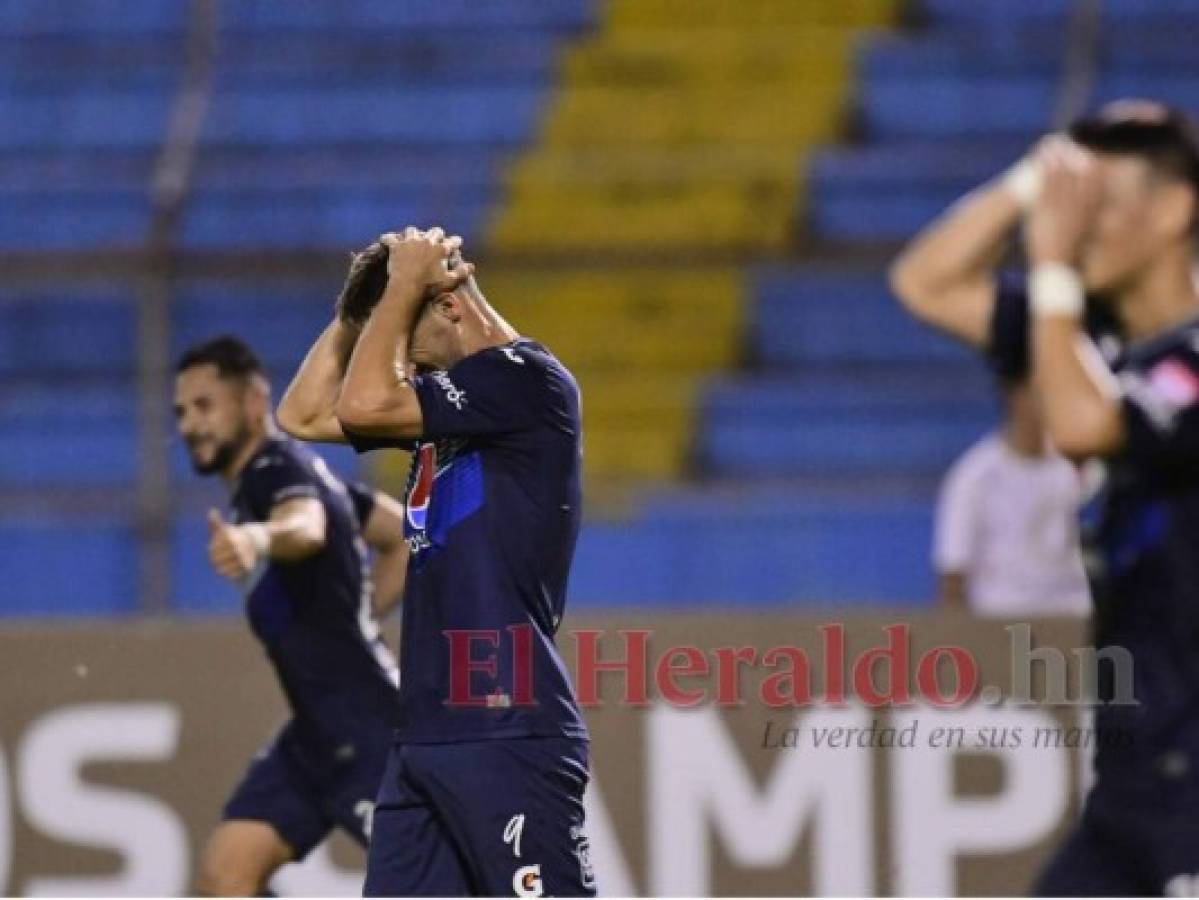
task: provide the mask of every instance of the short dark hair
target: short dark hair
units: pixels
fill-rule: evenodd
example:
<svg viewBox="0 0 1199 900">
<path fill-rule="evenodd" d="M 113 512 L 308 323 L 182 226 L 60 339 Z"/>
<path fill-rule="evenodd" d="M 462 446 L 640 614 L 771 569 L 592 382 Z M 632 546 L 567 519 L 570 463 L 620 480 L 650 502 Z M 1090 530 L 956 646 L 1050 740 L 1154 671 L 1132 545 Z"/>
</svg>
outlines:
<svg viewBox="0 0 1199 900">
<path fill-rule="evenodd" d="M 1070 126 L 1069 135 L 1074 142 L 1096 152 L 1139 157 L 1146 160 L 1157 174 L 1190 185 L 1199 202 L 1199 136 L 1194 123 L 1184 112 L 1154 101 L 1124 100 L 1108 104 L 1093 115 L 1078 120 Z"/>
<path fill-rule="evenodd" d="M 338 317 L 344 321 L 360 326 L 364 324 L 381 298 L 388 282 L 388 247 L 380 242 L 374 242 L 362 250 L 351 254 L 351 263 L 344 283 L 335 305 Z"/>
<path fill-rule="evenodd" d="M 263 374 L 263 368 L 259 360 L 248 345 L 238 338 L 230 335 L 221 335 L 190 347 L 180 356 L 176 369 L 177 374 L 201 365 L 212 365 L 216 367 L 219 377 L 225 379 L 230 378 L 247 379 L 252 376 Z"/>
</svg>

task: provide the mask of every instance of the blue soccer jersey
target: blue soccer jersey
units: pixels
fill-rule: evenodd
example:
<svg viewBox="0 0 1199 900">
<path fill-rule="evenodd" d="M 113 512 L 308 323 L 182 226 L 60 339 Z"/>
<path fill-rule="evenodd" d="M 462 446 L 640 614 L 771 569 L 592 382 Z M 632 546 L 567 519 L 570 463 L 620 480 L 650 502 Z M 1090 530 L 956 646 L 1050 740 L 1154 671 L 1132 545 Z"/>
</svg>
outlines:
<svg viewBox="0 0 1199 900">
<path fill-rule="evenodd" d="M 232 496 L 238 523 L 266 521 L 273 507 L 292 498 L 307 497 L 320 500 L 326 514 L 326 544 L 321 551 L 303 560 L 285 563 L 263 560 L 245 582 L 246 610 L 253 632 L 266 649 L 295 717 L 289 732 L 308 763 L 320 768 L 362 750 L 358 743 L 386 744 L 397 701 L 396 665 L 380 638 L 373 616 L 367 552 L 360 528 L 373 507 L 373 494 L 363 486 L 347 486 L 329 472 L 323 460 L 289 437 L 270 437 L 244 467 Z"/>
<path fill-rule="evenodd" d="M 405 533 L 411 550 L 402 617 L 400 709 L 397 738 L 405 743 L 429 743 L 532 736 L 586 738 L 587 731 L 554 639 L 564 612 L 568 575 L 581 519 L 581 426 L 579 392 L 573 376 L 546 348 L 527 339 L 474 353 L 448 370 L 413 379 L 423 418 L 424 437 L 417 443 L 407 489 Z M 381 442 L 348 436 L 359 450 L 379 446 Z"/>
<path fill-rule="evenodd" d="M 1199 320 L 1140 343 L 1120 346 L 1111 334 L 1096 336 L 1123 389 L 1124 447 L 1111 457 L 1089 462 L 1081 474 L 1089 498 L 1082 511 L 1082 536 L 1094 603 L 1094 637 L 1097 647 L 1119 646 L 1132 653 L 1135 705 L 1112 704 L 1118 686 L 1108 665 L 1100 668 L 1096 770 L 1108 790 L 1123 787 L 1128 796 L 1147 802 L 1173 802 L 1199 791 Z M 1021 281 L 1001 281 L 992 328 L 992 349 L 1018 371 L 1018 355 L 1028 356 L 1028 297 Z"/>
</svg>

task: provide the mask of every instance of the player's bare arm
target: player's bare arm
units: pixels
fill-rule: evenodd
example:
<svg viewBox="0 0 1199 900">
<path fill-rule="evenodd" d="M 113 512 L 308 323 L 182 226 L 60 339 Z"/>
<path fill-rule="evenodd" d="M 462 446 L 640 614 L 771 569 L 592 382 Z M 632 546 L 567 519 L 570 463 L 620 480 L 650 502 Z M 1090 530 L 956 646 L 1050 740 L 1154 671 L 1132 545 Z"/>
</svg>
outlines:
<svg viewBox="0 0 1199 900">
<path fill-rule="evenodd" d="M 1083 281 L 1077 270 L 1082 245 L 1096 215 L 1102 187 L 1099 170 L 1090 154 L 1078 147 L 1063 143 L 1044 146 L 1038 154 L 1044 182 L 1041 193 L 1031 210 L 1026 230 L 1026 250 L 1032 270 L 1030 278 L 1030 298 L 1033 314 L 1033 385 L 1040 398 L 1050 439 L 1061 454 L 1076 459 L 1111 453 L 1119 448 L 1124 439 L 1119 386 L 1083 327 L 1084 297 Z"/>
<path fill-rule="evenodd" d="M 402 596 L 409 555 L 408 545 L 403 536 L 404 520 L 404 508 L 402 504 L 383 492 L 375 492 L 372 512 L 363 527 L 363 536 L 368 545 L 374 552 L 374 562 L 372 572 L 374 611 L 377 618 L 382 619 L 394 609 Z"/>
<path fill-rule="evenodd" d="M 232 580 L 244 579 L 263 558 L 286 562 L 297 562 L 323 550 L 326 538 L 326 516 L 321 502 L 308 496 L 284 501 L 272 508 L 269 521 L 259 523 L 233 524 L 224 521 L 218 511 L 210 510 L 208 517 L 210 536 L 208 551 L 210 562 L 219 574 Z"/>
<path fill-rule="evenodd" d="M 308 352 L 279 404 L 276 415 L 279 426 L 295 438 L 311 442 L 344 443 L 346 439 L 335 414 L 335 408 L 348 362 L 359 333 L 358 326 L 338 316 L 328 325 Z"/>
<path fill-rule="evenodd" d="M 995 272 L 1022 216 L 1026 204 L 1035 195 L 1039 176 L 1031 157 L 997 179 L 967 195 L 916 236 L 892 264 L 889 275 L 891 289 L 913 316 L 979 349 L 985 345 L 995 300 Z"/>
<path fill-rule="evenodd" d="M 408 369 L 408 348 L 420 308 L 427 299 L 436 300 L 462 284 L 473 272 L 473 265 L 464 262 L 450 270 L 445 264 L 461 246 L 461 238 L 447 237 L 440 227 L 424 232 L 408 227 L 403 235 L 387 234 L 381 240 L 388 248 L 388 283 L 380 301 L 367 322 L 351 356 L 335 412 L 343 428 L 365 436 L 409 439 L 421 436 L 422 426 L 421 409 L 414 390 L 405 373 Z"/>
</svg>

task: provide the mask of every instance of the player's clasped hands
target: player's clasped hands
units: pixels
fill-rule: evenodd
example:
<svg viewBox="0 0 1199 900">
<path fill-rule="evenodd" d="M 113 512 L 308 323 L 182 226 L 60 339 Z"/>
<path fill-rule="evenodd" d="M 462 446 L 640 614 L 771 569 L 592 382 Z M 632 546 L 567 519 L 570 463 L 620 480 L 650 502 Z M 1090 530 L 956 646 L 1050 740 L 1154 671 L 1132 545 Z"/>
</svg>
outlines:
<svg viewBox="0 0 1199 900">
<path fill-rule="evenodd" d="M 403 281 L 419 286 L 423 296 L 453 291 L 474 273 L 474 265 L 461 259 L 462 237 L 448 236 L 442 228 L 434 227 L 426 231 L 410 226 L 401 232 L 388 232 L 378 240 L 388 248 L 388 282 Z"/>
<path fill-rule="evenodd" d="M 1042 179 L 1041 189 L 1028 217 L 1025 237 L 1028 254 L 1032 262 L 1056 262 L 1074 264 L 1088 232 L 1093 225 L 1101 194 L 1099 171 L 1092 154 L 1063 136 L 1056 135 L 1043 140 L 1035 150 L 1035 159 Z"/>
</svg>

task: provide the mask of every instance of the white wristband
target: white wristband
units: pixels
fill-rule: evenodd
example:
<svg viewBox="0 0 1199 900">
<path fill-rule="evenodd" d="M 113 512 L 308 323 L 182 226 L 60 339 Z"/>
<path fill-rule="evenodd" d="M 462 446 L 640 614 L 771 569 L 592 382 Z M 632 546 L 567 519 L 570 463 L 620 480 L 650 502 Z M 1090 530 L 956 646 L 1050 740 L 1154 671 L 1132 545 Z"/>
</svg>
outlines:
<svg viewBox="0 0 1199 900">
<path fill-rule="evenodd" d="M 1040 194 L 1043 178 L 1041 166 L 1035 158 L 1030 156 L 1023 159 L 1011 167 L 1002 177 L 1002 182 L 1022 209 L 1029 210 L 1035 203 Z"/>
<path fill-rule="evenodd" d="M 1033 268 L 1028 280 L 1031 310 L 1038 316 L 1067 316 L 1077 318 L 1082 316 L 1085 306 L 1085 292 L 1081 276 L 1071 267 L 1062 263 L 1040 263 Z"/>
<path fill-rule="evenodd" d="M 247 536 L 256 553 L 257 557 L 261 558 L 267 555 L 270 547 L 270 534 L 266 525 L 261 523 L 250 523 L 242 526 L 243 533 Z"/>
</svg>

